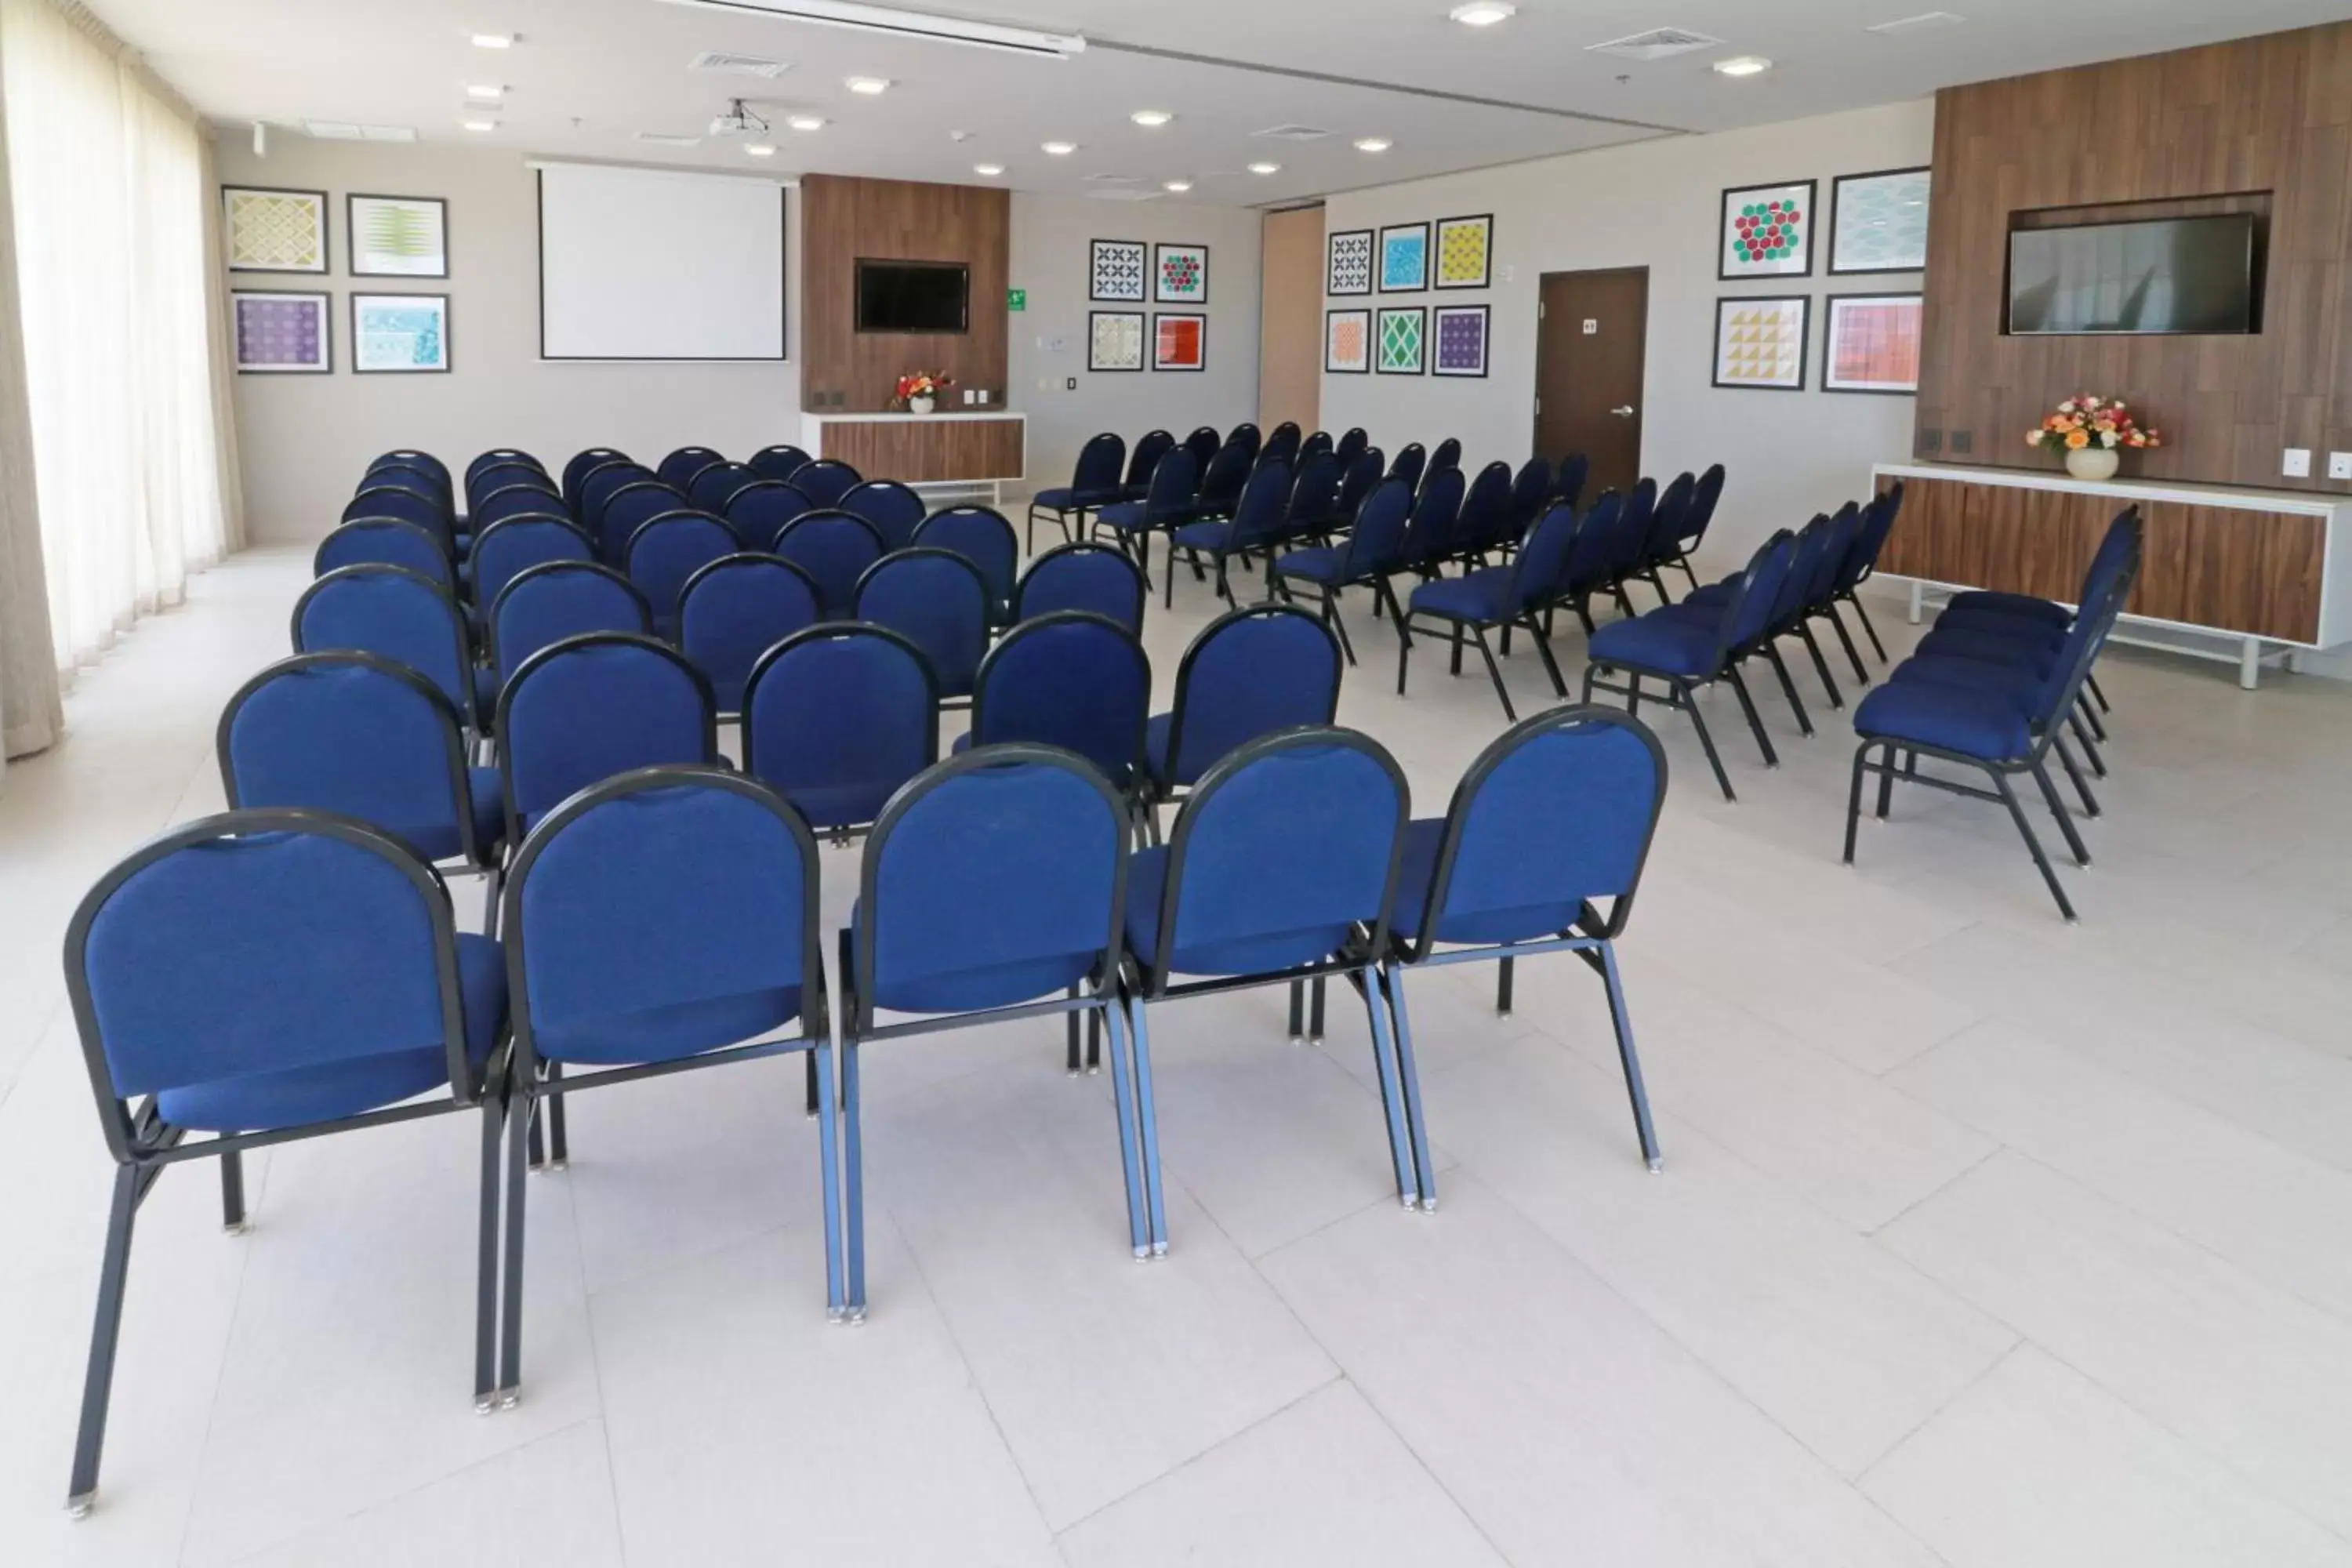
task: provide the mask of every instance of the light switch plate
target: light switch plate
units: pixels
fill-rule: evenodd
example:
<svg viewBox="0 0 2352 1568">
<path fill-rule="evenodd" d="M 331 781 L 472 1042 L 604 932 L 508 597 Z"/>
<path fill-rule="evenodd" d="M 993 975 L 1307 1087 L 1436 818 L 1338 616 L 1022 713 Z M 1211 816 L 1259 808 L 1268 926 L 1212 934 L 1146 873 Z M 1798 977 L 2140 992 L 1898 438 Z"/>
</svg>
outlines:
<svg viewBox="0 0 2352 1568">
<path fill-rule="evenodd" d="M 2352 452 L 2343 451 L 2330 451 L 2327 470 L 2329 479 L 2334 480 L 2352 480 Z"/>
<path fill-rule="evenodd" d="M 2311 451 L 2307 448 L 2284 448 L 2282 469 L 2283 476 L 2292 478 L 2309 478 L 2311 473 Z"/>
</svg>

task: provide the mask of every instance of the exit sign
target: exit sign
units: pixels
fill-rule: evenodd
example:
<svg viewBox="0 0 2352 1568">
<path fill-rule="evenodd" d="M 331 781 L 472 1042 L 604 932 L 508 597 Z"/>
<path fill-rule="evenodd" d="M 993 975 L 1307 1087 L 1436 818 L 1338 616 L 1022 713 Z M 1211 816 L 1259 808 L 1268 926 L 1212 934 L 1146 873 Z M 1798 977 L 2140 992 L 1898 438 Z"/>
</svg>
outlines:
<svg viewBox="0 0 2352 1568">
<path fill-rule="evenodd" d="M 1008 310 L 1017 312 L 1026 311 L 1026 289 L 1013 288 L 1008 289 Z"/>
</svg>

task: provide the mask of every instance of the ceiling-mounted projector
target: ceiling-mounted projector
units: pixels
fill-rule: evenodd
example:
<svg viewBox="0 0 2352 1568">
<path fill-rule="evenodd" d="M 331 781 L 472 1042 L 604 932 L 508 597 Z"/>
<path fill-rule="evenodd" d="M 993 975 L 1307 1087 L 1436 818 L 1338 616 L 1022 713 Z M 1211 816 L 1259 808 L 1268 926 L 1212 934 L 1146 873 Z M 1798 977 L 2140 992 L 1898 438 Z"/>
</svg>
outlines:
<svg viewBox="0 0 2352 1568">
<path fill-rule="evenodd" d="M 727 110 L 712 120 L 709 128 L 709 135 L 718 138 L 767 133 L 772 129 L 768 121 L 747 107 L 745 100 L 736 99 L 730 100 Z"/>
</svg>

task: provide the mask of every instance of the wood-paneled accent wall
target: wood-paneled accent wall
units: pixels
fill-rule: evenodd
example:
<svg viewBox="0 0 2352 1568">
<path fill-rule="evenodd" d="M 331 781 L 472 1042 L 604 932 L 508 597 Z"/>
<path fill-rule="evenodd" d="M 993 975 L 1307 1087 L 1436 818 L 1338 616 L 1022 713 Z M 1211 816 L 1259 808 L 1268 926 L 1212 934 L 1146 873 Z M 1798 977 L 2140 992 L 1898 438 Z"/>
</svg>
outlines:
<svg viewBox="0 0 2352 1568">
<path fill-rule="evenodd" d="M 847 462 L 864 475 L 910 483 L 1016 479 L 1024 477 L 1025 422 L 1010 417 L 1003 419 L 910 419 L 900 421 L 825 421 L 821 440 L 823 455 Z"/>
<path fill-rule="evenodd" d="M 1262 239 L 1258 421 L 1265 430 L 1288 420 L 1309 431 L 1320 427 L 1320 395 L 1324 359 L 1325 210 L 1319 206 L 1265 214 Z"/>
<path fill-rule="evenodd" d="M 945 372 L 957 382 L 947 401 L 961 409 L 964 389 L 986 390 L 992 404 L 1003 405 L 1007 388 L 1008 287 L 1011 195 L 1003 189 L 812 174 L 802 179 L 803 258 L 801 270 L 803 410 L 811 412 L 877 412 L 887 408 L 898 377 L 914 371 Z M 969 331 L 962 334 L 884 334 L 856 331 L 856 263 L 860 258 L 961 263 L 970 268 Z"/>
<path fill-rule="evenodd" d="M 2215 629 L 2311 644 L 2318 633 L 2326 524 L 2323 517 L 2154 500 L 2141 502 L 2147 552 L 2127 613 Z M 2074 602 L 2099 541 L 2123 503 L 2113 497 L 1997 484 L 1911 478 L 1906 480 L 1905 504 L 1879 563 L 1887 574 Z"/>
<path fill-rule="evenodd" d="M 2126 456 L 2125 476 L 2347 493 L 2352 485 L 2326 479 L 2326 452 L 2352 448 L 2352 22 L 1943 90 L 1937 94 L 1930 245 L 1916 456 L 2005 467 L 2048 467 L 2050 458 L 2023 446 L 2023 436 L 2063 395 L 2090 390 L 2127 398 L 2173 442 L 2164 449 Z M 2004 334 L 2007 241 L 2014 213 L 2252 195 L 2268 192 L 2270 224 L 2263 331 L 2252 336 L 2013 337 Z M 2285 479 L 2279 470 L 2287 446 L 2314 451 L 2313 479 Z M 2151 205 L 2141 216 L 2231 209 L 2235 203 Z M 1968 450 L 1954 449 L 1953 432 L 1968 432 Z"/>
</svg>

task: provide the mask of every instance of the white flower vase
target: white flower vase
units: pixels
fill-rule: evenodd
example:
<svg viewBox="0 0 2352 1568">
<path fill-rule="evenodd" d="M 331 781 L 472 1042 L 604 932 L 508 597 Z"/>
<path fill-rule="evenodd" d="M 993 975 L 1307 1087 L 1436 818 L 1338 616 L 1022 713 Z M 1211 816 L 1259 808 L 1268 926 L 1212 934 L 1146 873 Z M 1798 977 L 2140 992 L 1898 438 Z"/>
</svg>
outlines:
<svg viewBox="0 0 2352 1568">
<path fill-rule="evenodd" d="M 2100 482 L 2115 478 L 2119 463 L 2119 453 L 2116 449 L 2093 445 L 2068 450 L 2065 455 L 2065 467 L 2073 477 L 2083 481 Z"/>
<path fill-rule="evenodd" d="M 916 415 L 929 415 L 934 411 L 935 402 L 933 396 L 922 395 L 909 398 L 908 403 L 909 411 Z M 2109 458 L 2111 469 L 2113 454 L 2106 454 Z"/>
</svg>

